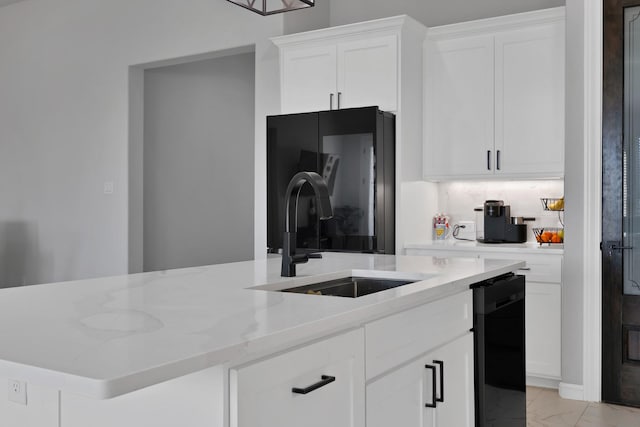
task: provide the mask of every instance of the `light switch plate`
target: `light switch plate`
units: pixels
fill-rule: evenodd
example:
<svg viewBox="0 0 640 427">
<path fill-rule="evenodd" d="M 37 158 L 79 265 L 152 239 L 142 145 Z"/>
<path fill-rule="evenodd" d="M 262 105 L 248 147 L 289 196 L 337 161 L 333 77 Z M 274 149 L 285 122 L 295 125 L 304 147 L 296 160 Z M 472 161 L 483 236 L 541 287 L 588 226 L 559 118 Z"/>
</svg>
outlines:
<svg viewBox="0 0 640 427">
<path fill-rule="evenodd" d="M 114 193 L 114 182 L 110 181 L 106 181 L 108 182 L 104 182 L 103 189 L 104 194 L 105 194 L 109 195 Z"/>
</svg>

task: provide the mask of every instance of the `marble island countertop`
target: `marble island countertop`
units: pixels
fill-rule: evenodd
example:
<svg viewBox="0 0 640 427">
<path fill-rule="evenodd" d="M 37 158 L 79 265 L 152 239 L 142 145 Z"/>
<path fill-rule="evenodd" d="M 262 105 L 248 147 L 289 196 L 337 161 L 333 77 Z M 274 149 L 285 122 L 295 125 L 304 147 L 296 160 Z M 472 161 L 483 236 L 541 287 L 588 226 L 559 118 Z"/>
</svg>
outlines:
<svg viewBox="0 0 640 427">
<path fill-rule="evenodd" d="M 359 326 L 366 322 L 468 289 L 470 284 L 511 271 L 525 265 L 519 261 L 460 258 L 441 259 L 431 257 L 325 253 L 323 257 L 298 266 L 298 278 L 280 278 L 280 258 L 243 262 L 0 290 L 0 376 L 21 380 L 66 392 L 102 399 L 113 397 L 210 367 L 275 352 L 317 338 Z M 348 276 L 354 270 L 422 279 L 415 283 L 354 299 L 348 298 L 276 292 L 252 287 L 280 288 L 304 284 L 321 279 L 328 280 Z"/>
</svg>

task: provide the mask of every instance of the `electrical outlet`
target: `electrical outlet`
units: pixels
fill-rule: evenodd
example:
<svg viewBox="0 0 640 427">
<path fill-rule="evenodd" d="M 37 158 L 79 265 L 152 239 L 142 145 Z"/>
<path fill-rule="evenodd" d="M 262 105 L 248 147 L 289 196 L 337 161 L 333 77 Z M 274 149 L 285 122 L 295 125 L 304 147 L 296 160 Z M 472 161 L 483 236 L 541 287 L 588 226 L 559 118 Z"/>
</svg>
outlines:
<svg viewBox="0 0 640 427">
<path fill-rule="evenodd" d="M 460 227 L 457 234 L 457 238 L 462 239 L 471 240 L 475 240 L 476 236 L 476 225 L 474 221 L 460 221 L 457 225 Z"/>
<path fill-rule="evenodd" d="M 27 386 L 26 382 L 22 381 L 14 380 L 8 380 L 8 400 L 12 402 L 24 405 L 27 405 Z"/>
<path fill-rule="evenodd" d="M 460 221 L 459 224 L 461 227 L 464 226 L 464 231 L 467 233 L 475 233 L 475 225 L 476 225 L 474 221 Z"/>
</svg>

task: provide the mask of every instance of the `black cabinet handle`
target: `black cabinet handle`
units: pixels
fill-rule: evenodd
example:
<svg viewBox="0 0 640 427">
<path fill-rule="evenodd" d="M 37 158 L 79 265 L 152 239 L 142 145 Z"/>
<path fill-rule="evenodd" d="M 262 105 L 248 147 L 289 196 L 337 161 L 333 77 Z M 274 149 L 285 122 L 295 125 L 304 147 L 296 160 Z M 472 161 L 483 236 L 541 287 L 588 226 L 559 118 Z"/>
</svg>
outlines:
<svg viewBox="0 0 640 427">
<path fill-rule="evenodd" d="M 439 365 L 440 367 L 440 397 L 435 399 L 438 402 L 444 402 L 444 362 L 439 360 L 433 360 L 433 363 Z"/>
<path fill-rule="evenodd" d="M 491 150 L 487 150 L 487 170 L 491 170 Z"/>
<path fill-rule="evenodd" d="M 500 150 L 497 150 L 497 155 L 496 166 L 497 170 L 499 170 L 501 169 L 500 162 L 500 152 L 501 154 Z"/>
<path fill-rule="evenodd" d="M 340 109 L 341 107 L 341 98 L 342 92 L 338 92 L 337 95 L 337 109 Z"/>
<path fill-rule="evenodd" d="M 436 392 L 436 366 L 426 364 L 424 368 L 431 370 L 432 376 L 432 402 L 427 402 L 424 407 L 432 408 L 436 408 L 437 403 Z"/>
<path fill-rule="evenodd" d="M 332 93 L 330 93 L 330 110 L 333 110 L 333 102 L 334 94 Z"/>
<path fill-rule="evenodd" d="M 333 376 L 322 375 L 320 381 L 309 386 L 305 388 L 298 388 L 296 387 L 292 388 L 292 392 L 298 394 L 307 394 L 328 384 L 333 382 L 337 379 Z"/>
</svg>

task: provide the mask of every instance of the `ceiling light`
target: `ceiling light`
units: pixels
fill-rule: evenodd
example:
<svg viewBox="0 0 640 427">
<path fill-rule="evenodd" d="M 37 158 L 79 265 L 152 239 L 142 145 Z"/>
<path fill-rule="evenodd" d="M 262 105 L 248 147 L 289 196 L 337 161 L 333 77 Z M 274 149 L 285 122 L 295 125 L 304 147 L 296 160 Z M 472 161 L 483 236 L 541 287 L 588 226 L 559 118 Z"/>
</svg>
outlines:
<svg viewBox="0 0 640 427">
<path fill-rule="evenodd" d="M 299 9 L 314 7 L 315 0 L 226 0 L 264 16 Z"/>
</svg>

